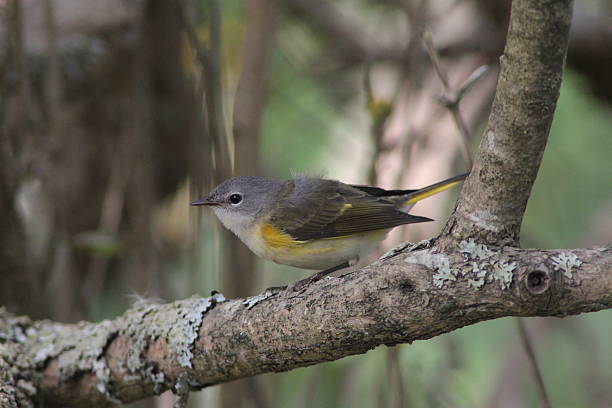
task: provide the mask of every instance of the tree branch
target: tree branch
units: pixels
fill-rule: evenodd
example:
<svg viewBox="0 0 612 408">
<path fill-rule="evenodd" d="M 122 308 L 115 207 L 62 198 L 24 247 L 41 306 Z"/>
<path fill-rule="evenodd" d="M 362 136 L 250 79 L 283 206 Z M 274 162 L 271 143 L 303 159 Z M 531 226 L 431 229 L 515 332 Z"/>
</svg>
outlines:
<svg viewBox="0 0 612 408">
<path fill-rule="evenodd" d="M 521 221 L 541 161 L 559 94 L 567 48 L 572 11 L 572 0 L 517 0 L 512 2 L 510 25 L 504 54 L 501 58 L 501 70 L 489 122 L 480 144 L 479 153 L 470 176 L 466 181 L 455 212 L 447 224 L 445 233 L 456 240 L 471 237 L 484 242 L 513 245 L 518 243 Z"/>
<path fill-rule="evenodd" d="M 163 305 L 143 305 L 132 309 L 113 321 L 72 325 L 10 317 L 5 312 L 0 314 L 0 338 L 8 339 L 10 352 L 23 377 L 33 379 L 40 396 L 51 406 L 101 405 L 110 401 L 130 401 L 163 391 L 179 383 L 195 389 L 262 373 L 284 371 L 365 352 L 381 344 L 389 345 L 430 338 L 470 324 L 505 316 L 565 316 L 612 307 L 612 246 L 561 251 L 487 247 L 465 240 L 458 252 L 444 254 L 432 245 L 409 250 L 400 247 L 373 265 L 337 278 L 329 278 L 311 285 L 302 293 L 287 291 L 265 294 L 245 300 L 224 300 L 219 294 L 209 298 L 195 297 Z"/>
</svg>

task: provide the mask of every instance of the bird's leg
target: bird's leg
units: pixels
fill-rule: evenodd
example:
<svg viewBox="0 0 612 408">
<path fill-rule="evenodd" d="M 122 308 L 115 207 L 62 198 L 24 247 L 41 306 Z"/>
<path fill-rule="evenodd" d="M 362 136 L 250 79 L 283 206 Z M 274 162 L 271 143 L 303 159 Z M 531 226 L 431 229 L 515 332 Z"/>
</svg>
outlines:
<svg viewBox="0 0 612 408">
<path fill-rule="evenodd" d="M 343 263 L 327 269 L 315 273 L 307 278 L 301 280 L 294 283 L 290 285 L 276 286 L 267 288 L 264 292 L 269 291 L 267 292 L 277 293 L 284 290 L 289 289 L 294 292 L 297 292 L 305 288 L 309 285 L 320 280 L 326 276 L 336 271 L 352 266 L 355 262 L 348 261 Z"/>
<path fill-rule="evenodd" d="M 335 266 L 316 273 L 305 279 L 309 283 L 313 283 L 318 281 L 330 274 L 339 270 L 347 268 L 352 265 L 348 262 L 348 261 L 341 264 Z"/>
<path fill-rule="evenodd" d="M 296 292 L 305 287 L 311 284 L 320 280 L 326 276 L 334 272 L 351 266 L 351 263 L 348 261 L 343 263 L 316 273 L 307 278 L 299 281 L 291 285 L 290 286 L 292 290 Z"/>
</svg>

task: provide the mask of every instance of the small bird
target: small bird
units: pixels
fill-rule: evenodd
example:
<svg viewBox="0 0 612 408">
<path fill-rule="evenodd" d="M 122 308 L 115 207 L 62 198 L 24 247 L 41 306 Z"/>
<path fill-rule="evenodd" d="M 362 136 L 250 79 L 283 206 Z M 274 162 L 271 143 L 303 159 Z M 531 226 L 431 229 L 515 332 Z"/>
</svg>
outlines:
<svg viewBox="0 0 612 408">
<path fill-rule="evenodd" d="M 417 190 L 387 190 L 377 187 L 347 184 L 334 180 L 300 176 L 290 180 L 277 180 L 260 177 L 244 176 L 228 179 L 216 187 L 207 197 L 191 202 L 195 206 L 210 206 L 223 225 L 234 233 L 258 256 L 282 264 L 305 269 L 319 269 L 323 271 L 316 274 L 319 278 L 334 271 L 354 265 L 361 258 L 376 247 L 391 229 L 399 225 L 433 221 L 429 218 L 407 214 L 416 202 L 445 190 L 459 183 L 467 177 L 466 173 Z"/>
</svg>

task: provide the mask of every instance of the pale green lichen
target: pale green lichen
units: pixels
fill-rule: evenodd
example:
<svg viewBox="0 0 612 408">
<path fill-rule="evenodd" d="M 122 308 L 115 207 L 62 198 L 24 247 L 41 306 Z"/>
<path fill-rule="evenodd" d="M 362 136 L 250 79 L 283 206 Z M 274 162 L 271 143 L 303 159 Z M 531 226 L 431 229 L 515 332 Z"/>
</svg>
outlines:
<svg viewBox="0 0 612 408">
<path fill-rule="evenodd" d="M 466 253 L 471 258 L 475 258 L 481 260 L 486 260 L 495 254 L 495 252 L 489 249 L 486 245 L 474 242 L 474 239 L 470 239 L 467 241 L 461 241 L 459 244 L 459 252 Z"/>
<path fill-rule="evenodd" d="M 468 278 L 468 286 L 469 286 L 475 289 L 479 289 L 485 284 L 487 271 L 486 269 L 481 269 L 477 262 L 471 262 L 471 268 L 466 268 L 469 270 L 464 272 L 465 275 L 468 272 L 473 272 L 477 279 Z"/>
<path fill-rule="evenodd" d="M 154 387 L 154 392 L 157 394 L 163 392 L 165 383 L 166 382 L 166 378 L 165 374 L 161 371 L 154 365 L 148 365 L 144 367 L 145 378 L 149 379 L 153 383 Z"/>
<path fill-rule="evenodd" d="M 32 341 L 32 346 L 31 350 L 33 354 L 33 362 L 37 365 L 42 364 L 49 359 L 57 355 L 61 352 L 62 348 L 56 341 L 60 332 L 61 328 L 53 324 L 45 326 L 39 330 L 32 330 L 30 334 Z"/>
<path fill-rule="evenodd" d="M 437 272 L 433 275 L 433 281 L 435 287 L 442 288 L 445 282 L 457 280 L 458 272 L 450 267 L 449 259 L 446 255 L 434 252 L 433 250 L 428 249 L 414 253 L 413 257 L 407 259 L 408 262 L 421 264 Z"/>
<path fill-rule="evenodd" d="M 90 368 L 97 379 L 96 388 L 110 402 L 117 403 L 121 402 L 112 395 L 108 385 L 110 381 L 110 371 L 103 356 L 109 341 L 117 330 L 116 323 L 107 320 L 97 323 L 80 322 L 76 325 L 65 325 L 57 323 L 42 322 L 36 323 L 28 328 L 25 333 L 26 341 L 31 352 L 27 356 L 34 365 L 43 366 L 49 359 L 57 359 L 59 366 L 63 368 L 60 372 L 61 380 L 72 378 L 75 375 Z"/>
<path fill-rule="evenodd" d="M 68 380 L 81 373 L 91 369 L 97 379 L 96 388 L 110 402 L 116 403 L 120 402 L 111 395 L 108 384 L 110 383 L 110 373 L 103 355 L 108 344 L 118 329 L 115 323 L 107 320 L 97 323 L 82 322 L 72 325 L 42 321 L 35 322 L 25 321 L 21 318 L 16 318 L 13 323 L 7 326 L 12 327 L 11 332 L 5 334 L 11 341 L 24 345 L 29 353 L 17 353 L 15 360 L 15 366 L 26 367 L 42 367 L 52 359 L 56 359 L 59 367 L 59 381 Z"/>
<path fill-rule="evenodd" d="M 111 373 L 109 368 L 104 357 L 101 358 L 93 362 L 92 367 L 94 373 L 97 379 L 96 388 L 100 393 L 104 395 L 107 400 L 115 404 L 120 404 L 124 402 L 114 396 L 113 395 L 109 385 L 110 383 L 110 377 Z"/>
<path fill-rule="evenodd" d="M 191 361 L 193 357 L 192 347 L 195 341 L 199 335 L 199 331 L 204 315 L 211 307 L 216 300 L 212 299 L 216 297 L 221 301 L 226 300 L 219 294 L 207 299 L 201 299 L 192 306 L 194 307 L 184 308 L 179 315 L 182 320 L 181 324 L 172 326 L 170 333 L 170 337 L 175 338 L 173 350 L 176 355 L 177 361 L 181 367 L 192 368 Z"/>
<path fill-rule="evenodd" d="M 127 324 L 121 333 L 131 338 L 133 345 L 130 349 L 127 358 L 127 368 L 132 372 L 140 372 L 155 384 L 163 383 L 165 379 L 163 375 L 149 367 L 143 367 L 141 356 L 148 346 L 159 338 L 163 338 L 169 349 L 169 357 L 175 359 L 181 367 L 192 368 L 193 354 L 192 350 L 205 314 L 216 304 L 226 301 L 222 294 L 217 293 L 210 297 L 206 298 L 195 296 L 166 305 L 145 305 L 129 311 L 126 315 Z"/>
<path fill-rule="evenodd" d="M 190 386 L 190 377 L 186 374 L 181 374 L 174 384 L 172 389 L 177 397 L 173 406 L 173 408 L 186 408 L 188 405 L 188 400 L 191 387 Z"/>
<path fill-rule="evenodd" d="M 564 276 L 570 279 L 572 278 L 573 270 L 574 267 L 579 267 L 583 264 L 574 253 L 568 252 L 564 252 L 553 258 L 552 256 L 553 266 L 556 271 L 562 271 Z"/>
<path fill-rule="evenodd" d="M 503 290 L 509 288 L 512 282 L 513 276 L 513 272 L 516 267 L 516 262 L 509 263 L 502 260 L 492 263 L 493 269 L 493 279 L 499 282 Z"/>
<path fill-rule="evenodd" d="M 508 262 L 495 258 L 499 254 L 484 244 L 477 243 L 472 239 L 459 242 L 459 250 L 471 263 L 462 269 L 463 274 L 468 277 L 467 286 L 475 289 L 479 289 L 483 287 L 486 282 L 498 282 L 503 290 L 507 289 L 511 286 L 514 274 L 513 272 L 517 266 L 516 262 Z"/>
<path fill-rule="evenodd" d="M 475 289 L 479 289 L 484 285 L 485 281 L 485 280 L 481 278 L 475 279 L 470 279 L 472 278 L 468 279 L 468 286 L 473 288 Z"/>
<path fill-rule="evenodd" d="M 163 334 L 159 328 L 164 326 L 159 324 L 156 317 L 165 315 L 158 313 L 152 313 L 158 308 L 154 305 L 144 305 L 127 311 L 125 315 L 126 326 L 120 331 L 120 335 L 124 335 L 130 338 L 131 342 L 131 346 L 128 351 L 125 366 L 131 372 L 137 372 L 141 365 L 141 355 L 150 340 L 158 337 Z M 155 318 L 149 318 L 150 313 Z"/>
</svg>

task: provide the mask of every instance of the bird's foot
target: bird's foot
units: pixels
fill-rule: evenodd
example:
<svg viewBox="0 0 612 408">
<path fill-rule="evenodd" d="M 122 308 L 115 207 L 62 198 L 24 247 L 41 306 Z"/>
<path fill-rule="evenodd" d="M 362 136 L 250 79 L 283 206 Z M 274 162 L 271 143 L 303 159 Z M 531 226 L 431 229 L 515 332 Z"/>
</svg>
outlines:
<svg viewBox="0 0 612 408">
<path fill-rule="evenodd" d="M 280 286 L 273 286 L 266 288 L 263 292 L 263 293 L 268 292 L 275 294 L 283 291 L 287 289 L 288 289 L 288 285 L 282 285 Z"/>
<path fill-rule="evenodd" d="M 339 270 L 346 268 L 350 266 L 349 262 L 345 262 L 341 264 L 318 272 L 314 274 L 307 278 L 301 280 L 289 285 L 288 289 L 294 292 L 301 292 L 307 288 L 310 285 L 322 279 L 332 273 Z"/>
</svg>

